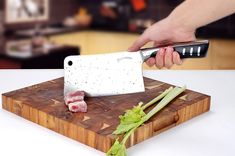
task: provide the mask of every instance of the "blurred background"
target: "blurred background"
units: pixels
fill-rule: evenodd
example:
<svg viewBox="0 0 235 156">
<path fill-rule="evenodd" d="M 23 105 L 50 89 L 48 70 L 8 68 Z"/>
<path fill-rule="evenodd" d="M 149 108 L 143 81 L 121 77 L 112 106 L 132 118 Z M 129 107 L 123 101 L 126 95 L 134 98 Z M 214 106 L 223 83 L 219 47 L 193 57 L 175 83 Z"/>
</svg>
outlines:
<svg viewBox="0 0 235 156">
<path fill-rule="evenodd" d="M 66 56 L 73 55 L 78 55 L 104 53 L 126 50 L 139 35 L 141 33 L 152 24 L 166 17 L 183 0 L 0 0 L 0 69 L 33 69 L 56 68 L 63 68 L 63 60 Z M 205 58 L 199 59 L 189 59 L 185 60 L 184 64 L 180 66 L 175 66 L 171 69 L 235 69 L 235 14 L 199 29 L 196 34 L 199 39 L 210 39 L 209 55 Z M 150 68 L 144 65 L 145 70 Z M 145 46 L 151 46 L 151 43 L 147 45 Z M 151 69 L 157 69 L 153 67 Z"/>
</svg>

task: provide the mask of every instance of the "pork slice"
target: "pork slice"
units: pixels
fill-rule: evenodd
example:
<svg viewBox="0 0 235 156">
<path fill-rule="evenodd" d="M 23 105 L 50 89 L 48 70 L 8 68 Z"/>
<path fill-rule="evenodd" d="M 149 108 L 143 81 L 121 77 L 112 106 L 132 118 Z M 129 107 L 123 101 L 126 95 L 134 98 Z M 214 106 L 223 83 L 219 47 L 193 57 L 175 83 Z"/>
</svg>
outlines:
<svg viewBox="0 0 235 156">
<path fill-rule="evenodd" d="M 71 92 L 66 95 L 65 94 L 64 101 L 65 99 L 65 104 L 68 106 L 69 110 L 69 111 L 74 112 L 87 112 L 87 105 L 85 101 L 84 102 L 85 92 L 83 91 L 74 91 L 76 92 Z"/>
<path fill-rule="evenodd" d="M 84 99 L 85 94 L 84 91 L 74 91 L 76 92 L 71 92 L 66 95 L 64 99 L 65 100 L 65 104 L 68 105 L 70 103 L 72 103 L 78 101 L 83 101 Z"/>
<path fill-rule="evenodd" d="M 71 112 L 87 112 L 87 105 L 85 101 L 78 101 L 70 103 L 69 102 L 68 107 Z"/>
</svg>

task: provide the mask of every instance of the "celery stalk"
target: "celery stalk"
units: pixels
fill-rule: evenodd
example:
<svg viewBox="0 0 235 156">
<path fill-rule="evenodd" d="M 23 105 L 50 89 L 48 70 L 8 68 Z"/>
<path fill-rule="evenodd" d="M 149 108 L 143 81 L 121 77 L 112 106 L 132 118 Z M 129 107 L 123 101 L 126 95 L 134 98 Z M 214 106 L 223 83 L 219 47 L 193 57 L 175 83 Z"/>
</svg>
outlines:
<svg viewBox="0 0 235 156">
<path fill-rule="evenodd" d="M 143 106 L 142 107 L 143 102 L 141 102 L 136 106 L 129 110 L 127 110 L 125 114 L 120 116 L 120 123 L 117 127 L 115 131 L 112 133 L 117 135 L 125 133 L 134 128 L 141 119 L 146 115 L 144 111 L 146 108 L 154 104 L 158 101 L 160 100 L 170 92 L 173 88 L 174 87 L 171 87 L 167 89 L 162 93 L 152 100 L 148 102 L 148 103 Z"/>
<path fill-rule="evenodd" d="M 184 91 L 185 91 L 186 87 L 186 86 L 181 87 L 183 88 L 176 87 L 172 90 L 157 104 L 147 115 L 143 117 L 143 122 L 147 121 L 150 118 L 155 114 L 158 112 L 168 104 L 176 97 Z"/>
<path fill-rule="evenodd" d="M 165 91 L 155 98 L 143 106 L 142 107 L 143 111 L 144 110 L 150 106 L 158 101 L 167 95 L 173 88 L 174 87 L 171 87 L 165 90 Z"/>
<path fill-rule="evenodd" d="M 150 111 L 147 115 L 143 117 L 141 121 L 138 123 L 136 127 L 135 127 L 124 136 L 122 143 L 125 144 L 125 143 L 130 136 L 135 130 L 136 129 L 145 122 L 158 112 L 168 104 L 176 97 L 184 91 L 185 91 L 186 87 L 185 85 L 184 87 L 181 88 L 177 87 L 173 88 L 175 89 L 169 88 L 169 90 L 170 90 L 162 100 Z"/>
<path fill-rule="evenodd" d="M 121 142 L 121 144 L 117 139 L 116 141 L 109 151 L 108 151 L 106 155 L 109 156 L 126 156 L 126 151 L 125 144 L 129 137 L 133 134 L 136 129 L 158 112 L 168 104 L 175 98 L 184 91 L 185 91 L 186 87 L 185 86 L 181 88 L 177 87 L 173 88 L 175 89 L 170 88 L 172 89 L 169 88 L 167 92 L 166 90 L 163 95 L 164 95 L 162 100 L 146 115 L 142 117 L 140 121 L 136 123 L 135 127 L 134 127 L 125 134 L 123 139 Z M 158 99 L 157 97 L 144 106 L 146 106 L 145 108 L 150 105 L 154 103 L 160 99 Z M 159 98 L 161 99 L 160 96 Z"/>
</svg>

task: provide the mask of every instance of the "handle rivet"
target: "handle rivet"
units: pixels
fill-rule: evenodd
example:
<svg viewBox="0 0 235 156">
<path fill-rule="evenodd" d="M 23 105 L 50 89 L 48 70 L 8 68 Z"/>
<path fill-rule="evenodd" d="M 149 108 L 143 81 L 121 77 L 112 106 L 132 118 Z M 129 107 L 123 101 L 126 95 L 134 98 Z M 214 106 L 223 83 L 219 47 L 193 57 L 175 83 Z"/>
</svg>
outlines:
<svg viewBox="0 0 235 156">
<path fill-rule="evenodd" d="M 200 56 L 201 48 L 202 47 L 198 47 L 197 55 Z"/>
<path fill-rule="evenodd" d="M 193 47 L 191 47 L 190 50 L 190 56 L 194 55 L 193 54 Z"/>
<path fill-rule="evenodd" d="M 186 49 L 184 47 L 183 50 L 182 55 L 185 55 Z"/>
</svg>

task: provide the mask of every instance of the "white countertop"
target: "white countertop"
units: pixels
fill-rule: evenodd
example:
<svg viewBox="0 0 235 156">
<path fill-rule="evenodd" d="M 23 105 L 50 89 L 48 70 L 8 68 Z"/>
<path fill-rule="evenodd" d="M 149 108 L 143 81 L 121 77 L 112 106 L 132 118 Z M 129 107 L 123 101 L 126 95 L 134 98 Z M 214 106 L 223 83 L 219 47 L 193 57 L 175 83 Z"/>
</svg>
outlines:
<svg viewBox="0 0 235 156">
<path fill-rule="evenodd" d="M 235 154 L 235 95 L 235 71 L 178 71 L 167 70 L 163 71 L 145 71 L 144 75 L 148 77 L 176 85 L 181 85 L 186 84 L 188 89 L 194 90 L 200 92 L 211 95 L 211 111 L 192 119 L 185 123 L 160 134 L 128 149 L 128 156 L 141 156 L 145 155 L 168 156 L 219 156 L 223 155 L 228 156 L 234 156 Z M 87 146 L 42 127 L 15 115 L 0 108 L 0 155 L 18 155 L 31 156 L 54 155 L 62 155 L 67 156 L 71 155 L 86 156 L 104 156 L 105 154 Z M 63 70 L 0 70 L 0 94 L 45 81 L 63 76 Z"/>
</svg>

